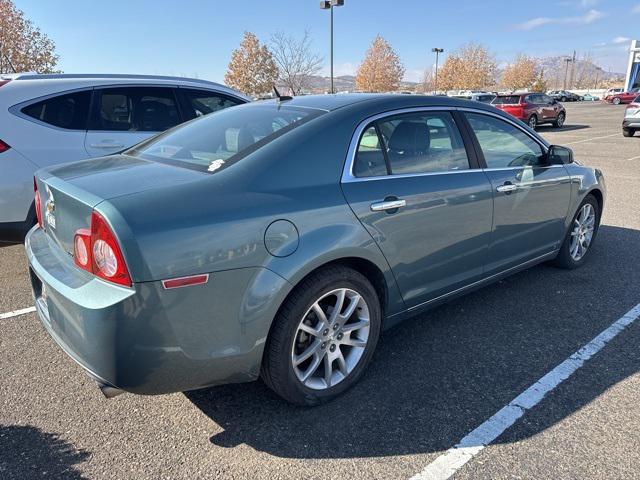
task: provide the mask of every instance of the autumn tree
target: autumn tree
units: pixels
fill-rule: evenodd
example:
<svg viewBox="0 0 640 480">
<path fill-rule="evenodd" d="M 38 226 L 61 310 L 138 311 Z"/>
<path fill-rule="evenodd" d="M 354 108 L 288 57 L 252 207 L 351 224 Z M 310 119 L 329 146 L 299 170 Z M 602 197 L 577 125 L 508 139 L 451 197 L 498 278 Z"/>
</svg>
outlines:
<svg viewBox="0 0 640 480">
<path fill-rule="evenodd" d="M 479 44 L 469 43 L 448 55 L 444 63 L 438 73 L 438 89 L 442 90 L 461 89 L 482 89 L 494 83 L 494 76 L 496 69 L 496 62 L 495 58 L 486 48 Z"/>
<path fill-rule="evenodd" d="M 530 88 L 538 78 L 538 64 L 535 59 L 526 55 L 518 55 L 512 64 L 507 65 L 502 74 L 501 80 L 501 84 L 511 90 L 526 89 Z"/>
<path fill-rule="evenodd" d="M 405 70 L 398 56 L 388 42 L 379 35 L 377 35 L 371 44 L 362 63 L 358 68 L 356 76 L 356 89 L 368 92 L 377 92 L 394 91 L 398 89 L 404 75 Z"/>
<path fill-rule="evenodd" d="M 278 32 L 272 36 L 270 44 L 273 57 L 278 67 L 279 73 L 279 82 L 287 87 L 292 95 L 296 95 L 307 89 L 311 86 L 311 77 L 319 72 L 322 66 L 323 58 L 317 54 L 313 52 L 309 32 L 305 31 L 301 39 L 297 39 L 282 32 Z"/>
<path fill-rule="evenodd" d="M 225 77 L 225 83 L 229 86 L 249 95 L 256 96 L 270 92 L 278 78 L 278 69 L 271 52 L 266 45 L 262 45 L 258 39 L 253 33 L 245 31 L 243 40 L 238 48 L 232 52 L 231 59 Z"/>
<path fill-rule="evenodd" d="M 21 10 L 17 9 L 11 0 L 0 0 L 0 73 L 8 73 L 34 71 L 40 73 L 52 73 L 56 72 L 55 68 L 59 57 L 56 52 L 54 42 L 50 39 L 34 25 L 32 21 L 26 18 Z"/>
<path fill-rule="evenodd" d="M 544 69 L 540 69 L 535 80 L 530 87 L 531 91 L 543 93 L 549 90 L 549 84 L 545 77 L 544 73 Z"/>
</svg>

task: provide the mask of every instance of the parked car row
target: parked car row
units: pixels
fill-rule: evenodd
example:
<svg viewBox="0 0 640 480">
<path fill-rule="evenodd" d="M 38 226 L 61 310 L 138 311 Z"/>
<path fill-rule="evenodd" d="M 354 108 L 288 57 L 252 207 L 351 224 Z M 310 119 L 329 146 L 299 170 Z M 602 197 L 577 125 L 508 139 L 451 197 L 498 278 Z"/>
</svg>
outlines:
<svg viewBox="0 0 640 480">
<path fill-rule="evenodd" d="M 139 75 L 52 75 L 21 74 L 0 77 L 0 162 L 2 169 L 0 180 L 0 240 L 20 239 L 35 222 L 36 214 L 32 190 L 34 173 L 37 169 L 57 164 L 110 154 L 123 150 L 173 126 L 205 114 L 249 101 L 246 96 L 225 86 L 203 80 Z"/>
</svg>

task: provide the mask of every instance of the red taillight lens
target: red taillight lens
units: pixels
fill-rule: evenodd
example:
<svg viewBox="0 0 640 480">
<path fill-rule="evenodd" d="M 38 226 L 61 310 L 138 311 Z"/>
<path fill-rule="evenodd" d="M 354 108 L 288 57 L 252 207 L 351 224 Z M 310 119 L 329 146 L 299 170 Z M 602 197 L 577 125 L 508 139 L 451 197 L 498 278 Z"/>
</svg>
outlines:
<svg viewBox="0 0 640 480">
<path fill-rule="evenodd" d="M 0 153 L 3 153 L 7 151 L 11 148 L 7 143 L 1 140 L 0 141 Z"/>
<path fill-rule="evenodd" d="M 40 228 L 44 228 L 42 213 L 42 208 L 40 196 L 38 191 L 37 182 L 34 176 L 34 199 L 37 221 Z"/>
<path fill-rule="evenodd" d="M 120 248 L 117 240 L 106 221 L 100 214 L 94 211 L 91 220 L 91 252 L 93 269 L 93 273 L 102 278 L 121 285 L 130 286 L 132 283 Z"/>
<path fill-rule="evenodd" d="M 76 265 L 108 281 L 126 286 L 131 286 L 132 282 L 117 240 L 105 219 L 98 213 L 94 211 L 91 218 L 91 230 L 81 229 L 76 232 L 74 239 L 74 258 Z"/>
</svg>

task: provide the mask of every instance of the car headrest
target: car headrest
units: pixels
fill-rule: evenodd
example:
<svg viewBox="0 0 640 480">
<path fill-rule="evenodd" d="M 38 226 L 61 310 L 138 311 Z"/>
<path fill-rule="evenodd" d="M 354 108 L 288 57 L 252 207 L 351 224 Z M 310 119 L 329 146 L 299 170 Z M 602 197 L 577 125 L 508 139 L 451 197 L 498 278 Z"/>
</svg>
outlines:
<svg viewBox="0 0 640 480">
<path fill-rule="evenodd" d="M 403 121 L 397 125 L 390 138 L 389 143 L 389 149 L 393 151 L 413 154 L 420 152 L 426 152 L 430 146 L 430 134 L 428 126 L 423 122 L 417 122 Z"/>
<path fill-rule="evenodd" d="M 230 152 L 237 153 L 245 149 L 255 143 L 255 139 L 249 130 L 245 128 L 230 128 L 225 131 L 225 142 L 226 150 Z"/>
</svg>

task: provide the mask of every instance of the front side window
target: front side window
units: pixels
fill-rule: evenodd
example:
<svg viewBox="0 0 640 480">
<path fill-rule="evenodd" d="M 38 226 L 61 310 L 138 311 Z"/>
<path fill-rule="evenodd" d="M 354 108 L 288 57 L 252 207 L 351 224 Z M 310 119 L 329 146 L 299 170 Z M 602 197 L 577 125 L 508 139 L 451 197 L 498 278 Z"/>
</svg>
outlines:
<svg viewBox="0 0 640 480">
<path fill-rule="evenodd" d="M 181 123 L 172 89 L 163 87 L 120 87 L 118 88 L 108 88 L 96 90 L 97 103 L 92 120 L 91 130 L 108 131 L 160 132 Z"/>
<path fill-rule="evenodd" d="M 225 168 L 294 128 L 324 113 L 323 111 L 268 103 L 256 103 L 226 109 L 199 119 L 155 137 L 124 153 L 130 155 L 205 172 L 215 172 Z"/>
<path fill-rule="evenodd" d="M 356 157 L 355 176 L 374 176 L 387 174 L 386 165 L 388 161 L 390 174 L 416 174 L 436 172 L 464 170 L 469 169 L 469 163 L 462 138 L 451 114 L 447 112 L 423 112 L 390 116 L 377 121 L 366 129 L 360 140 Z"/>
<path fill-rule="evenodd" d="M 186 100 L 185 119 L 190 119 L 206 115 L 213 112 L 244 103 L 240 101 L 219 93 L 211 91 L 180 88 L 179 90 Z"/>
<path fill-rule="evenodd" d="M 53 126 L 66 129 L 77 130 L 86 130 L 91 94 L 91 90 L 86 90 L 57 96 L 26 106 L 21 111 L 28 116 Z"/>
<path fill-rule="evenodd" d="M 492 116 L 472 113 L 465 113 L 470 125 L 478 140 L 488 168 L 502 168 L 522 166 L 538 166 L 544 164 L 544 153 L 541 146 L 528 135 L 516 127 L 504 121 Z"/>
</svg>

